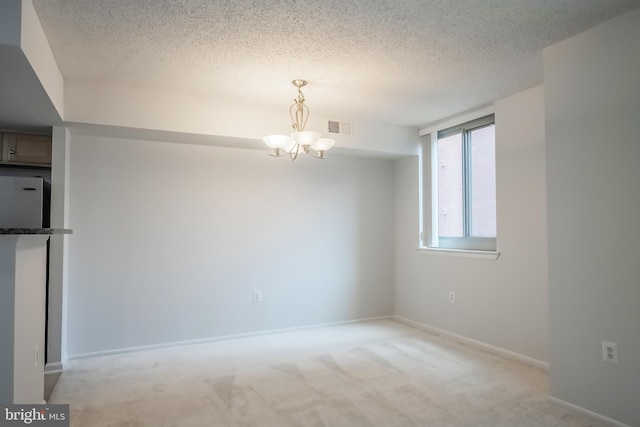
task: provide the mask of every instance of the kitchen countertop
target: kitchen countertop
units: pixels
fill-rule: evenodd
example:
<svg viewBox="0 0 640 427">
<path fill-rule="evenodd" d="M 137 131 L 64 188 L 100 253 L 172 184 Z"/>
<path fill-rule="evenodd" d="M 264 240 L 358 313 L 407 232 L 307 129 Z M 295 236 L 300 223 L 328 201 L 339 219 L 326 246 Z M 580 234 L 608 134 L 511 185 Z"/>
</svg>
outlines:
<svg viewBox="0 0 640 427">
<path fill-rule="evenodd" d="M 66 234 L 72 234 L 73 231 L 70 229 L 56 228 L 0 228 L 0 235 L 43 235 Z"/>
</svg>

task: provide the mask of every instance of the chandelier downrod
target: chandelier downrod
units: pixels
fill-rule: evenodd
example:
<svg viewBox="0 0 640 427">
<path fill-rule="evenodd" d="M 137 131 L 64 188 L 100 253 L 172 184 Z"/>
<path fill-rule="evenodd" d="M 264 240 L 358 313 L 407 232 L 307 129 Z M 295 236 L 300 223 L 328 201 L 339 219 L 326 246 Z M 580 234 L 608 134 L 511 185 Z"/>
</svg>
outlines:
<svg viewBox="0 0 640 427">
<path fill-rule="evenodd" d="M 307 81 L 298 79 L 291 82 L 291 83 L 298 88 L 298 96 L 293 100 L 294 102 L 290 108 L 290 116 L 292 120 L 292 127 L 294 131 L 299 132 L 304 131 L 309 114 L 309 108 L 304 104 L 305 100 L 304 95 L 301 88 L 307 85 Z"/>
</svg>

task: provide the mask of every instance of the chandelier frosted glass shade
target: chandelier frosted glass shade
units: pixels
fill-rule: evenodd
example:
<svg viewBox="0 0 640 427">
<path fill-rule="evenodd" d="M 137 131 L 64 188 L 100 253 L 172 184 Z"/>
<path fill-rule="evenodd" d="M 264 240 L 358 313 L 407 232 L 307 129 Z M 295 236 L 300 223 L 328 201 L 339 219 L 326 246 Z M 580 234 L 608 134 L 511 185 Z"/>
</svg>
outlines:
<svg viewBox="0 0 640 427">
<path fill-rule="evenodd" d="M 290 108 L 290 114 L 292 121 L 292 127 L 295 131 L 288 136 L 284 135 L 268 135 L 263 138 L 264 143 L 273 150 L 272 156 L 277 157 L 288 155 L 291 160 L 295 160 L 299 154 L 308 154 L 316 158 L 324 159 L 326 151 L 332 148 L 336 141 L 328 138 L 323 138 L 319 132 L 309 131 L 305 131 L 304 128 L 308 119 L 309 111 L 308 107 L 304 104 L 305 99 L 301 89 L 307 82 L 299 79 L 291 81 L 293 85 L 298 88 L 298 96 L 294 101 Z"/>
<path fill-rule="evenodd" d="M 284 135 L 268 135 L 262 138 L 266 145 L 275 150 L 281 150 L 286 152 L 290 152 L 295 146 L 295 142 L 290 136 Z"/>
<path fill-rule="evenodd" d="M 310 146 L 312 149 L 318 152 L 324 152 L 332 148 L 335 143 L 335 140 L 327 138 L 320 138 Z"/>
<path fill-rule="evenodd" d="M 314 144 L 320 139 L 322 135 L 320 133 L 311 131 L 302 131 L 298 132 L 291 133 L 291 137 L 296 144 L 306 148 L 310 147 Z"/>
</svg>

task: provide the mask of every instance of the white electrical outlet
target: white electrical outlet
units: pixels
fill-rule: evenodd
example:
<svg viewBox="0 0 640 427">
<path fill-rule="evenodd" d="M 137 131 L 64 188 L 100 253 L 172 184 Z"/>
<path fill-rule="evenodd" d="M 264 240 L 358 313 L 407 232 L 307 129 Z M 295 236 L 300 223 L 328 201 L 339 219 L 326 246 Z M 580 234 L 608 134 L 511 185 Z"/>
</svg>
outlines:
<svg viewBox="0 0 640 427">
<path fill-rule="evenodd" d="M 254 290 L 253 293 L 253 301 L 254 303 L 258 303 L 262 302 L 262 292 L 259 290 Z"/>
<path fill-rule="evenodd" d="M 453 291 L 449 291 L 448 295 L 448 299 L 449 303 L 455 303 L 455 292 Z"/>
<path fill-rule="evenodd" d="M 618 363 L 618 350 L 617 343 L 605 341 L 602 341 L 602 351 L 603 361 L 616 364 Z"/>
</svg>

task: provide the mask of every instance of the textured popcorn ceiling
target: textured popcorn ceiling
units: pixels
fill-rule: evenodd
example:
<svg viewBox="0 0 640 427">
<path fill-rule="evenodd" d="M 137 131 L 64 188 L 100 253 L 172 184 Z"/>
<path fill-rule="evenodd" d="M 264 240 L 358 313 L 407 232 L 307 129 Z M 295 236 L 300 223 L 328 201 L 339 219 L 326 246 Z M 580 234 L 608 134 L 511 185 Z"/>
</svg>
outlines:
<svg viewBox="0 0 640 427">
<path fill-rule="evenodd" d="M 65 80 L 159 91 L 179 92 L 259 104 L 286 109 L 296 93 L 289 82 L 296 77 L 311 81 L 305 92 L 310 111 L 320 111 L 335 118 L 363 119 L 417 126 L 484 104 L 542 82 L 541 49 L 613 17 L 640 6 L 640 0 L 222 0 L 32 0 Z"/>
</svg>

